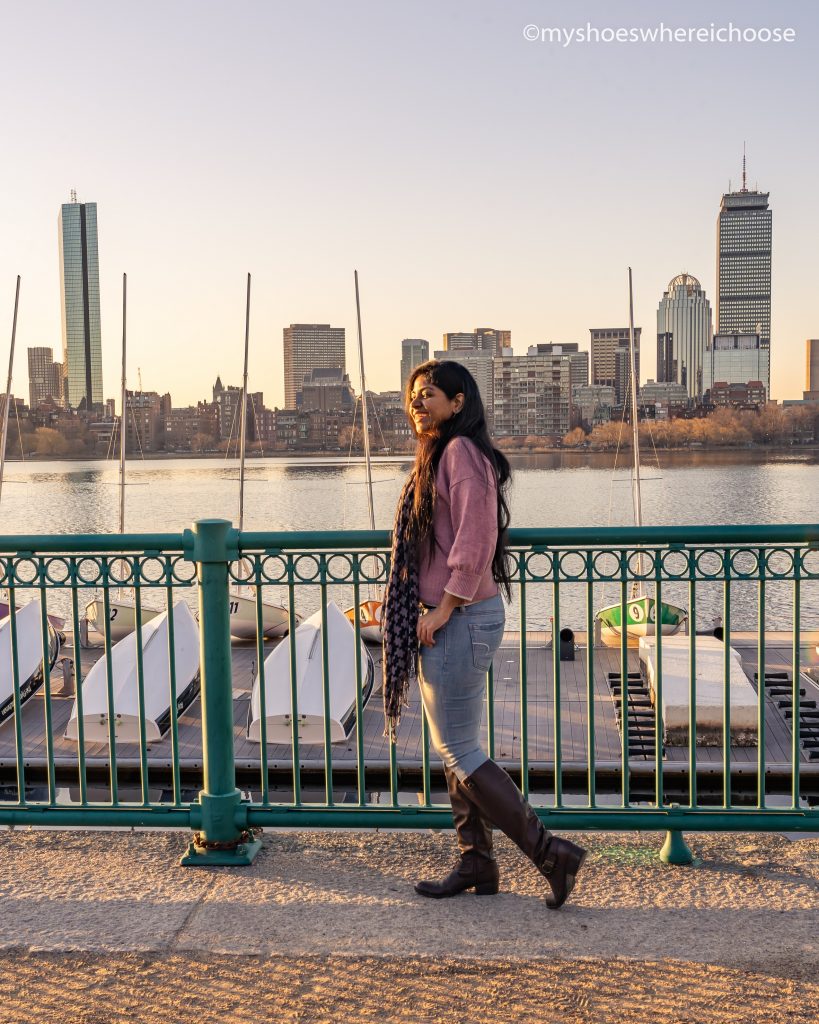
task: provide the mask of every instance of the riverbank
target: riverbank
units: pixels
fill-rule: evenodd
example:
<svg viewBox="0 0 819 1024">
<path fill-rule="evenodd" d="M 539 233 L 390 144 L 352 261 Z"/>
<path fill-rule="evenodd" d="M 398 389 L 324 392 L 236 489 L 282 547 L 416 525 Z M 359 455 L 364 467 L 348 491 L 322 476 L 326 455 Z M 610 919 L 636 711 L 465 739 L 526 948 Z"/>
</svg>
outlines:
<svg viewBox="0 0 819 1024">
<path fill-rule="evenodd" d="M 448 870 L 454 853 L 452 832 L 268 832 L 256 863 L 245 869 L 181 869 L 177 863 L 188 837 L 182 833 L 16 831 L 0 833 L 5 868 L 0 926 L 0 1024 L 59 1019 L 67 1024 L 279 1021 L 432 1024 L 629 1021 L 655 1024 L 814 1021 L 819 1013 L 819 837 L 792 842 L 779 835 L 689 835 L 699 867 L 663 866 L 657 856 L 662 836 L 602 833 L 582 836 L 591 853 L 572 900 L 557 914 L 543 904 L 543 882 L 520 853 L 503 838 L 497 843 L 502 872 L 501 892 L 495 897 L 429 901 L 414 894 L 412 881 Z"/>
<path fill-rule="evenodd" d="M 700 445 L 689 447 L 655 447 L 649 452 L 643 452 L 643 462 L 651 464 L 655 452 L 667 459 L 695 460 L 700 457 L 723 456 L 733 462 L 756 462 L 785 457 L 810 461 L 819 461 L 819 444 L 800 445 Z M 610 462 L 616 458 L 621 462 L 629 457 L 627 448 L 618 454 L 612 449 L 600 448 L 555 446 L 535 448 L 504 449 L 504 454 L 513 459 L 564 459 L 578 465 L 602 459 Z M 262 453 L 247 451 L 245 459 L 251 463 L 267 460 L 302 461 L 329 464 L 364 463 L 363 453 L 348 454 L 340 451 L 270 451 Z M 184 461 L 238 462 L 238 456 L 226 457 L 224 452 L 193 453 L 189 452 L 147 452 L 128 456 L 128 463 Z M 5 462 L 22 465 L 46 463 L 55 465 L 79 463 L 116 465 L 118 457 L 109 458 L 85 455 L 62 456 L 58 458 L 49 455 L 31 454 L 23 458 L 9 454 Z M 371 458 L 374 463 L 408 463 L 413 461 L 414 452 L 401 453 L 377 453 Z"/>
</svg>

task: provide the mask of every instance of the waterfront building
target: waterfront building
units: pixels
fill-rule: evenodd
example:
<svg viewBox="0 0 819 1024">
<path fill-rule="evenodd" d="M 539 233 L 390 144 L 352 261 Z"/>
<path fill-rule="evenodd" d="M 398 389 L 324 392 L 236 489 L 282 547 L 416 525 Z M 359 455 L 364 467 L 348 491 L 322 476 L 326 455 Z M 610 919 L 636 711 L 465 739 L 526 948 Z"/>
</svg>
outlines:
<svg viewBox="0 0 819 1024">
<path fill-rule="evenodd" d="M 772 234 L 772 212 L 769 207 L 769 194 L 747 188 L 745 162 L 743 154 L 742 188 L 723 194 L 717 222 L 717 273 L 716 332 L 720 334 L 759 334 L 762 347 L 770 347 Z M 770 373 L 762 382 L 770 393 Z"/>
<path fill-rule="evenodd" d="M 429 342 L 424 339 L 412 339 L 408 338 L 401 341 L 401 349 L 400 388 L 402 392 L 405 390 L 410 373 L 414 367 L 429 359 Z"/>
<path fill-rule="evenodd" d="M 671 280 L 660 302 L 657 315 L 657 382 L 677 382 L 685 385 L 689 398 L 694 401 L 700 398 L 703 392 L 703 366 L 706 346 L 712 336 L 712 317 L 710 304 L 699 281 L 688 273 L 682 273 Z"/>
<path fill-rule="evenodd" d="M 768 381 L 770 377 L 770 347 L 763 343 L 759 334 L 715 334 L 706 348 L 703 369 L 703 392 L 707 391 L 718 381 L 733 384 L 745 384 L 751 381 Z"/>
<path fill-rule="evenodd" d="M 575 417 L 579 425 L 588 432 L 598 425 L 609 422 L 612 418 L 614 408 L 618 404 L 614 387 L 607 384 L 603 385 L 592 383 L 588 385 L 578 386 L 573 389 L 573 402 Z"/>
<path fill-rule="evenodd" d="M 335 367 L 315 368 L 305 375 L 298 398 L 299 408 L 306 411 L 335 412 L 352 412 L 355 405 L 355 397 L 348 374 Z"/>
<path fill-rule="evenodd" d="M 164 418 L 165 440 L 164 448 L 168 451 L 201 451 L 216 448 L 219 437 L 219 416 L 217 406 L 211 402 L 200 402 L 195 406 L 171 408 Z"/>
<path fill-rule="evenodd" d="M 27 349 L 28 363 L 29 389 L 29 404 L 32 411 L 49 398 L 59 403 L 62 398 L 62 364 L 53 360 L 53 349 L 49 347 L 32 347 Z"/>
<path fill-rule="evenodd" d="M 759 409 L 766 404 L 766 389 L 763 381 L 750 381 L 743 383 L 733 383 L 725 381 L 717 381 L 711 386 L 707 397 L 710 404 L 716 407 L 731 407 L 741 409 Z"/>
<path fill-rule="evenodd" d="M 629 328 L 613 328 L 590 329 L 591 341 L 591 357 L 590 380 L 593 385 L 609 386 L 615 389 L 617 404 L 624 405 L 629 401 L 630 383 Z M 640 379 L 640 350 L 641 328 L 635 326 L 635 371 L 638 384 Z"/>
<path fill-rule="evenodd" d="M 218 375 L 212 393 L 212 400 L 217 412 L 218 436 L 220 440 L 231 440 L 238 441 L 240 435 L 242 386 L 224 386 Z M 263 392 L 253 393 L 248 392 L 248 400 L 246 408 L 246 438 L 248 442 L 258 440 L 256 421 L 254 410 L 263 408 Z"/>
<path fill-rule="evenodd" d="M 80 203 L 72 190 L 71 202 L 62 205 L 58 220 L 63 354 L 63 399 L 69 409 L 101 409 L 103 400 L 99 279 L 99 259 L 96 203 Z"/>
<path fill-rule="evenodd" d="M 808 401 L 815 402 L 819 401 L 819 339 L 808 339 L 806 343 L 806 390 L 803 395 L 803 400 Z"/>
<path fill-rule="evenodd" d="M 440 360 L 452 360 L 464 366 L 474 376 L 486 412 L 488 424 L 491 430 L 493 421 L 494 385 L 493 354 L 488 351 L 471 350 L 451 352 L 438 350 L 434 352 L 434 358 Z"/>
<path fill-rule="evenodd" d="M 333 328 L 328 324 L 293 324 L 283 329 L 285 395 L 285 408 L 295 410 L 298 406 L 298 394 L 301 390 L 305 375 L 314 369 L 325 368 L 339 368 L 343 373 L 346 369 L 345 350 L 345 328 Z"/>
<path fill-rule="evenodd" d="M 526 356 L 504 356 L 494 359 L 494 431 L 497 436 L 564 435 L 570 429 L 573 416 L 573 389 L 588 384 L 588 353 L 578 351 L 578 344 L 541 344 L 530 347 Z"/>
<path fill-rule="evenodd" d="M 164 448 L 166 438 L 165 421 L 165 414 L 170 412 L 170 395 L 162 396 L 155 392 L 136 391 L 126 390 L 125 442 L 126 453 L 142 454 L 148 452 L 155 452 Z"/>
<path fill-rule="evenodd" d="M 650 379 L 638 390 L 638 415 L 645 414 L 655 419 L 667 419 L 682 413 L 689 407 L 689 395 L 686 387 L 683 383 L 657 381 Z"/>
</svg>

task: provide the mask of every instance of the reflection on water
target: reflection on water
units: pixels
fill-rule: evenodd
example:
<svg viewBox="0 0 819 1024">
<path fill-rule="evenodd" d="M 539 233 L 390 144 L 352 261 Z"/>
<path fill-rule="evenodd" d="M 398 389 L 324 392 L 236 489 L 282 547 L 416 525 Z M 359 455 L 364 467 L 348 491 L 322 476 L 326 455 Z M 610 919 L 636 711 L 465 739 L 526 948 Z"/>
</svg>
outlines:
<svg viewBox="0 0 819 1024">
<path fill-rule="evenodd" d="M 819 460 L 815 452 L 762 453 L 744 450 L 728 452 L 663 453 L 661 471 L 651 471 L 643 490 L 643 520 L 650 525 L 671 525 L 815 522 L 819 477 Z M 252 459 L 245 496 L 245 527 L 249 530 L 336 530 L 368 528 L 363 462 L 340 459 L 321 461 L 303 459 Z M 608 453 L 566 452 L 513 457 L 512 526 L 522 527 L 630 525 L 630 491 L 619 480 L 628 479 L 621 454 L 614 474 L 615 457 Z M 118 467 L 113 461 L 16 463 L 11 467 L 0 513 L 2 534 L 111 533 L 118 531 Z M 130 532 L 174 532 L 186 528 L 198 517 L 222 517 L 235 521 L 238 515 L 238 460 L 188 460 L 128 461 L 125 529 Z M 376 528 L 391 529 L 395 505 L 410 459 L 376 459 L 381 486 L 374 488 Z M 733 623 L 736 629 L 756 629 L 757 585 L 739 582 L 732 587 Z M 772 582 L 767 589 L 767 628 L 787 628 L 791 625 L 792 585 Z M 561 592 L 561 624 L 585 630 L 585 588 L 568 585 Z M 722 612 L 722 585 L 698 585 L 698 628 L 710 627 Z M 547 628 L 553 610 L 550 584 L 529 590 L 529 627 Z M 803 584 L 803 626 L 819 627 L 819 595 L 816 584 Z M 686 586 L 667 583 L 663 592 L 666 600 L 687 607 Z M 595 608 L 620 599 L 616 586 L 595 588 Z M 318 602 L 315 591 L 299 588 L 299 611 L 314 610 Z M 335 588 L 331 598 L 342 604 L 351 600 L 350 588 Z M 517 603 L 513 602 L 507 619 L 511 628 L 518 624 Z M 66 611 L 56 594 L 57 610 Z"/>
</svg>

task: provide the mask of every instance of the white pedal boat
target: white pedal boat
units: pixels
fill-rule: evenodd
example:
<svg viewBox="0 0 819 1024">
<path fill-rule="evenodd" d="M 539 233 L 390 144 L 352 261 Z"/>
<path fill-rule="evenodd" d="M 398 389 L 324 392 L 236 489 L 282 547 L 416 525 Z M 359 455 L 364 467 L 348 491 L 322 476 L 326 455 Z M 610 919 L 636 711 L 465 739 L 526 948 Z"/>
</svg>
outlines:
<svg viewBox="0 0 819 1024">
<path fill-rule="evenodd" d="M 170 726 L 171 715 L 168 616 L 167 610 L 158 614 L 142 627 L 143 682 L 146 742 L 158 741 Z M 111 650 L 115 740 L 121 743 L 138 743 L 140 739 L 136 633 L 132 633 L 114 645 Z M 200 662 L 199 629 L 187 604 L 180 599 L 173 606 L 177 714 L 181 714 L 198 695 L 200 684 Z M 82 686 L 84 737 L 86 743 L 109 743 L 106 657 L 102 656 L 84 679 Z M 78 740 L 78 706 L 75 700 L 65 734 L 66 739 Z"/>
<path fill-rule="evenodd" d="M 330 741 L 334 743 L 346 740 L 355 726 L 356 706 L 355 641 L 354 628 L 341 610 L 332 601 L 327 608 L 327 642 L 329 658 L 329 687 Z M 298 736 L 301 743 L 324 744 L 324 716 L 321 611 L 304 620 L 295 632 L 297 687 Z M 292 744 L 291 722 L 292 716 L 290 666 L 290 641 L 284 640 L 264 661 L 267 741 L 271 744 Z M 260 693 L 260 678 L 258 675 L 253 686 L 247 734 L 250 741 L 261 743 Z M 375 670 L 372 658 L 362 641 L 361 648 L 362 682 L 362 707 L 372 694 Z"/>
<path fill-rule="evenodd" d="M 250 587 L 231 588 L 229 595 L 230 633 L 235 640 L 255 640 L 257 635 L 257 615 L 256 598 Z M 289 631 L 289 617 L 288 608 L 262 599 L 262 617 L 263 637 L 267 639 L 281 637 Z M 301 617 L 297 613 L 295 619 L 297 626 L 301 621 Z"/>
<path fill-rule="evenodd" d="M 109 612 L 110 634 L 112 644 L 118 643 L 136 630 L 136 608 L 133 598 L 119 597 L 115 598 L 112 596 L 109 602 Z M 105 630 L 105 615 L 104 602 L 102 598 L 97 598 L 86 606 L 85 614 L 90 627 L 103 637 Z M 148 607 L 143 602 L 142 609 L 142 622 L 144 626 L 162 613 L 158 610 Z"/>
<path fill-rule="evenodd" d="M 43 647 L 40 604 L 34 601 L 17 608 L 15 617 L 20 704 L 24 704 L 43 684 Z M 11 618 L 8 613 L 0 622 L 0 723 L 14 715 L 14 682 L 11 657 Z M 49 644 L 49 672 L 55 663 L 60 649 L 60 637 L 50 622 L 48 626 Z"/>
</svg>

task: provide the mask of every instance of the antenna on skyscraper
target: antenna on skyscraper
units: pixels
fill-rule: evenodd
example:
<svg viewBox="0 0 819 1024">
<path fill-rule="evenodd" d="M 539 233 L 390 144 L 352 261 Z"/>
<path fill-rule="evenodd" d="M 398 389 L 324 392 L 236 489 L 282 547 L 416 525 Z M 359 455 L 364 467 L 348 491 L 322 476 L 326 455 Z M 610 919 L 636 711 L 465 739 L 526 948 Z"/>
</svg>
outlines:
<svg viewBox="0 0 819 1024">
<path fill-rule="evenodd" d="M 72 188 L 70 191 L 70 199 L 71 203 L 77 203 L 77 194 L 76 190 Z"/>
<path fill-rule="evenodd" d="M 741 192 L 747 192 L 746 173 L 746 163 L 745 142 L 743 142 L 743 162 L 742 181 L 742 185 Z"/>
</svg>

